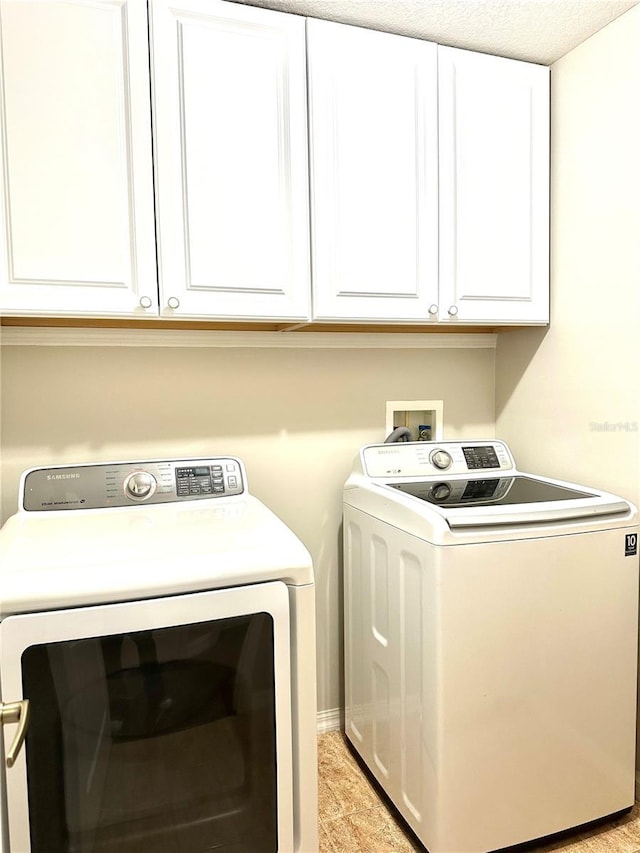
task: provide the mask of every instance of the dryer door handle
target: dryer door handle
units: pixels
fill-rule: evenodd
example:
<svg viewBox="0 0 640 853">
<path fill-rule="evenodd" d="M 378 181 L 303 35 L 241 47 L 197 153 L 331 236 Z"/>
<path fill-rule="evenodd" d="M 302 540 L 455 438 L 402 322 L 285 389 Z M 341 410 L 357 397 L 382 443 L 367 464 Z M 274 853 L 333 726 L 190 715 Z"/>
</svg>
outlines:
<svg viewBox="0 0 640 853">
<path fill-rule="evenodd" d="M 26 734 L 29 721 L 30 709 L 30 705 L 29 700 L 22 700 L 11 703 L 0 703 L 0 725 L 2 725 L 18 723 L 18 729 L 16 733 L 12 744 L 7 754 L 6 760 L 6 764 L 9 769 L 13 766 L 25 739 Z"/>
</svg>

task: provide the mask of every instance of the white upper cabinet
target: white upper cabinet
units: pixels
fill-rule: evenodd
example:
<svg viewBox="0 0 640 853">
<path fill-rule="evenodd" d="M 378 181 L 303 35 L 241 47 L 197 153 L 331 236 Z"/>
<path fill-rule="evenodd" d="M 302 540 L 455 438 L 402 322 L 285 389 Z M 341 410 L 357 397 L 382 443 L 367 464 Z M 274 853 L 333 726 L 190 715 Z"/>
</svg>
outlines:
<svg viewBox="0 0 640 853">
<path fill-rule="evenodd" d="M 146 4 L 137 0 L 64 0 L 2 0 L 0 7 L 1 40 L 0 93 L 2 159 L 0 163 L 0 305 L 4 314 L 75 315 L 146 315 L 143 305 L 157 313 L 157 293 L 152 175 Z"/>
<path fill-rule="evenodd" d="M 304 18 L 216 0 L 152 0 L 150 11 L 158 246 L 161 315 L 169 317 L 306 320 L 309 316 L 308 170 Z"/>
<path fill-rule="evenodd" d="M 456 322 L 499 323 L 546 323 L 549 319 L 549 68 L 451 48 L 438 48 L 439 80 L 440 244 L 439 319 Z"/>
<path fill-rule="evenodd" d="M 313 264 L 313 317 L 318 320 L 351 319 L 379 321 L 422 321 L 429 317 L 429 307 L 438 300 L 438 227 L 437 48 L 435 44 L 365 29 L 309 19 L 307 27 L 309 82 L 312 252 Z"/>
<path fill-rule="evenodd" d="M 490 325 L 548 322 L 549 212 L 549 70 L 545 67 L 435 45 L 429 42 L 217 0 L 0 0 L 0 310 L 4 315 L 85 316 L 299 322 L 305 321 Z"/>
</svg>

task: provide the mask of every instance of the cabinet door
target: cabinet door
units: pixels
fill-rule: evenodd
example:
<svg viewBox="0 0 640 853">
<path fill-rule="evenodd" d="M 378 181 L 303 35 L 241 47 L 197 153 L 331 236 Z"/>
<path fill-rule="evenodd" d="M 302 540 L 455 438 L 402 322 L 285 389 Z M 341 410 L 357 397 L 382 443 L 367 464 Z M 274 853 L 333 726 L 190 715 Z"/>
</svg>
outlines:
<svg viewBox="0 0 640 853">
<path fill-rule="evenodd" d="M 450 48 L 438 48 L 439 68 L 440 184 L 440 319 L 454 321 L 548 323 L 549 247 L 549 69 L 542 66 Z"/>
<path fill-rule="evenodd" d="M 429 306 L 436 301 L 438 268 L 437 221 L 437 47 L 427 42 L 318 20 L 307 20 L 308 44 L 312 209 L 313 304 L 315 319 L 418 320 L 429 318 Z"/>
<path fill-rule="evenodd" d="M 165 316 L 188 317 L 308 319 L 309 310 L 308 189 L 304 22 L 300 17 L 214 0 L 151 0 L 151 24 L 154 131 L 156 162 L 161 312 Z"/>
<path fill-rule="evenodd" d="M 186 851 L 294 851 L 290 617 L 287 585 L 278 581 L 202 592 L 62 610 L 23 614 L 3 619 L 0 628 L 0 658 L 4 701 L 31 703 L 26 741 L 10 771 L 0 766 L 0 781 L 7 799 L 10 849 L 16 853 L 68 853 L 72 851 L 115 853 Z M 16 731 L 14 726 L 1 732 L 7 749 Z"/>
<path fill-rule="evenodd" d="M 3 0 L 0 4 L 1 44 L 0 92 L 2 163 L 0 168 L 1 218 L 0 245 L 0 308 L 4 314 L 131 315 L 157 312 L 157 295 L 150 122 L 147 19 L 145 4 L 137 0 L 30 0 Z"/>
</svg>

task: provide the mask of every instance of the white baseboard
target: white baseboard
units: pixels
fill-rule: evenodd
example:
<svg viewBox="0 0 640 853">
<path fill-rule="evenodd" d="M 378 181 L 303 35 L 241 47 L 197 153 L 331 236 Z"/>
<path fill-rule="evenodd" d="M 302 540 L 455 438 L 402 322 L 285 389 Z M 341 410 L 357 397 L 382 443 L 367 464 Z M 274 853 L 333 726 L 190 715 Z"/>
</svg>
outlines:
<svg viewBox="0 0 640 853">
<path fill-rule="evenodd" d="M 344 714 L 343 710 L 338 708 L 317 712 L 317 733 L 321 734 L 343 728 L 343 718 Z"/>
</svg>

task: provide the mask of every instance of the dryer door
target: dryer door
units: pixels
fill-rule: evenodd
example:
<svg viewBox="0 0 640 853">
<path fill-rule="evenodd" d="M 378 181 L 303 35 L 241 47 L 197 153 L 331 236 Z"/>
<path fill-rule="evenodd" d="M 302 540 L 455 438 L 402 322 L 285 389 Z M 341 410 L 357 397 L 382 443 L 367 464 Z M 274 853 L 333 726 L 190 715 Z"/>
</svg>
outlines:
<svg viewBox="0 0 640 853">
<path fill-rule="evenodd" d="M 10 850 L 22 853 L 132 853 L 143 850 L 290 850 L 293 846 L 291 723 L 288 590 L 284 583 L 277 582 L 168 598 L 9 617 L 0 626 L 2 696 L 5 702 L 29 699 L 30 716 L 25 745 L 9 770 L 5 765 Z M 5 755 L 15 739 L 15 725 L 4 728 Z"/>
</svg>

